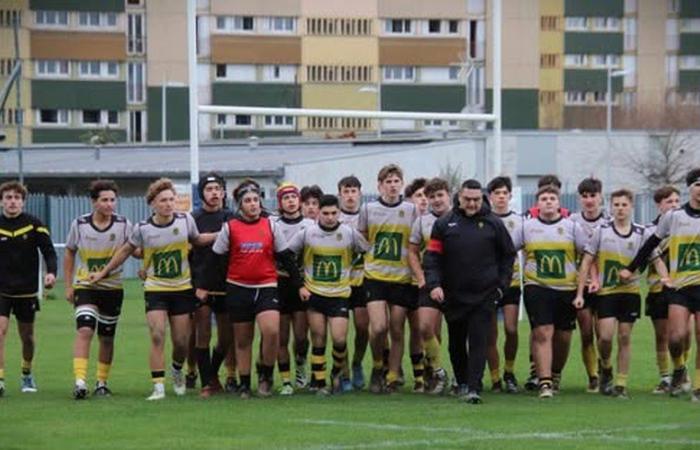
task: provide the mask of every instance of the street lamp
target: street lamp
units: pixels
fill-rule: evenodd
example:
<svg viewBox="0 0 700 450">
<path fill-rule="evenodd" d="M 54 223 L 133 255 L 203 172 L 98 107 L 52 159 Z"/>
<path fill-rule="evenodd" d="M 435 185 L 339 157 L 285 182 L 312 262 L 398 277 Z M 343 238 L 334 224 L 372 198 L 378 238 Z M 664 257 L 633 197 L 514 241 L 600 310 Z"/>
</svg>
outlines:
<svg viewBox="0 0 700 450">
<path fill-rule="evenodd" d="M 627 75 L 630 71 L 622 70 L 615 70 L 608 66 L 607 73 L 607 87 L 606 104 L 607 108 L 606 113 L 606 129 L 607 133 L 610 133 L 612 128 L 612 77 L 619 77 Z"/>
<path fill-rule="evenodd" d="M 377 93 L 377 110 L 381 111 L 382 107 L 381 88 L 381 81 L 379 80 L 376 85 L 366 85 L 359 88 L 357 92 L 368 93 Z M 377 138 L 382 138 L 382 119 L 377 119 Z"/>
</svg>

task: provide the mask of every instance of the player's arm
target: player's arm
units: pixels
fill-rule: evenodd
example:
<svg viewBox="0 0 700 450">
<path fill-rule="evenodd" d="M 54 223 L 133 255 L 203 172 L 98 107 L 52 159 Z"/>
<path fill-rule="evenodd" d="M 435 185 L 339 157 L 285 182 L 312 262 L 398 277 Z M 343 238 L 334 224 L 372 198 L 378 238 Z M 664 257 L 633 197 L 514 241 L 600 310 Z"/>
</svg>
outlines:
<svg viewBox="0 0 700 450">
<path fill-rule="evenodd" d="M 47 288 L 52 288 L 56 281 L 57 267 L 57 255 L 48 229 L 40 221 L 35 225 L 37 234 L 37 244 L 46 265 L 46 274 L 44 277 L 44 283 Z"/>
<path fill-rule="evenodd" d="M 424 255 L 423 266 L 427 287 L 433 300 L 440 302 L 444 301 L 444 292 L 442 286 L 442 263 L 444 251 L 443 238 L 443 222 L 439 221 L 434 224 L 431 234 L 431 237 Z"/>
<path fill-rule="evenodd" d="M 668 288 L 673 289 L 674 287 L 670 279 L 669 272 L 667 267 L 662 257 L 655 257 L 652 262 L 656 271 L 660 278 L 661 283 Z"/>
<path fill-rule="evenodd" d="M 510 285 L 513 275 L 513 267 L 517 253 L 512 239 L 506 227 L 500 219 L 494 218 L 491 222 L 495 227 L 497 235 L 496 241 L 497 251 L 497 263 L 499 276 L 499 280 L 500 298 Z"/>
<path fill-rule="evenodd" d="M 65 283 L 64 290 L 66 299 L 70 304 L 74 304 L 74 289 L 72 285 L 72 282 L 74 275 L 76 249 L 66 247 L 65 250 L 63 264 L 63 270 Z"/>
<path fill-rule="evenodd" d="M 409 243 L 408 254 L 408 263 L 413 273 L 416 278 L 419 288 L 424 287 L 426 283 L 425 276 L 423 269 L 420 262 L 420 246 L 417 244 Z"/>
<path fill-rule="evenodd" d="M 107 265 L 101 270 L 99 272 L 91 273 L 89 277 L 91 282 L 94 283 L 99 281 L 107 276 L 112 271 L 121 266 L 137 247 L 130 242 L 127 242 L 121 246 L 113 256 Z"/>
<path fill-rule="evenodd" d="M 584 303 L 584 297 L 583 299 L 584 292 L 589 276 L 591 276 L 591 269 L 593 265 L 594 259 L 594 255 L 589 253 L 584 253 L 581 262 L 578 275 L 578 283 L 577 288 L 576 297 L 573 303 L 576 308 L 579 309 L 583 307 Z"/>
</svg>

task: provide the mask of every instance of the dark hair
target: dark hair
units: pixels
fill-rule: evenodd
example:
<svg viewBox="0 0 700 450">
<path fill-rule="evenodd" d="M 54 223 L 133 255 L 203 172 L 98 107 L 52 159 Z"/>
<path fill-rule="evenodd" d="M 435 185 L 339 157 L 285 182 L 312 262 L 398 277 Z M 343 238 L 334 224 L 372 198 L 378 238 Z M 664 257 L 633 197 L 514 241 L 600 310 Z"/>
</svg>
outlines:
<svg viewBox="0 0 700 450">
<path fill-rule="evenodd" d="M 461 184 L 461 189 L 477 189 L 481 190 L 482 189 L 482 185 L 481 184 L 478 180 L 473 179 L 469 179 L 465 181 Z"/>
<path fill-rule="evenodd" d="M 207 173 L 199 179 L 198 186 L 198 193 L 201 199 L 204 199 L 204 190 L 207 184 L 212 183 L 216 183 L 220 185 L 225 195 L 226 189 L 226 184 L 225 180 L 221 174 L 217 172 L 212 171 Z"/>
<path fill-rule="evenodd" d="M 441 190 L 445 190 L 449 194 L 450 190 L 447 181 L 438 177 L 436 177 L 431 179 L 426 183 L 425 188 L 425 193 L 427 197 Z"/>
<path fill-rule="evenodd" d="M 101 191 L 112 191 L 116 194 L 118 194 L 118 187 L 115 181 L 111 180 L 104 179 L 99 179 L 91 182 L 88 189 L 89 195 L 92 200 L 96 200 L 99 198 Z"/>
<path fill-rule="evenodd" d="M 417 191 L 425 187 L 427 182 L 426 178 L 417 178 L 411 181 L 411 183 L 406 186 L 404 190 L 404 197 L 408 198 L 412 197 Z"/>
<path fill-rule="evenodd" d="M 562 184 L 557 175 L 552 174 L 548 174 L 543 176 L 539 178 L 537 186 L 540 188 L 546 185 L 554 185 L 556 188 L 560 190 L 562 186 Z"/>
<path fill-rule="evenodd" d="M 619 197 L 626 197 L 632 203 L 634 203 L 634 195 L 632 191 L 628 189 L 623 188 L 613 191 L 610 195 L 611 199 Z"/>
<path fill-rule="evenodd" d="M 686 185 L 689 186 L 700 179 L 700 168 L 694 168 L 689 171 L 686 177 Z"/>
<path fill-rule="evenodd" d="M 340 179 L 337 186 L 339 193 L 343 187 L 355 187 L 361 189 L 362 186 L 360 181 L 357 177 L 353 175 L 349 175 L 344 177 Z"/>
<path fill-rule="evenodd" d="M 319 207 L 321 208 L 330 206 L 339 207 L 339 201 L 337 197 L 337 196 L 330 194 L 325 194 L 323 195 L 322 195 L 319 201 Z"/>
<path fill-rule="evenodd" d="M 557 189 L 557 186 L 553 184 L 546 184 L 538 188 L 536 195 L 536 199 L 539 200 L 539 199 L 542 194 L 549 193 L 554 194 L 558 197 L 560 197 L 560 191 L 558 187 Z"/>
<path fill-rule="evenodd" d="M 162 192 L 167 190 L 171 190 L 176 195 L 176 191 L 173 182 L 167 178 L 159 178 L 150 184 L 147 190 L 146 194 L 146 198 L 148 205 Z"/>
<path fill-rule="evenodd" d="M 395 175 L 403 181 L 403 171 L 398 165 L 394 164 L 388 164 L 390 165 L 383 166 L 378 173 L 378 177 L 377 175 L 378 182 L 382 182 L 391 175 Z"/>
<path fill-rule="evenodd" d="M 234 189 L 232 193 L 233 197 L 236 202 L 240 202 L 244 194 L 253 191 L 255 191 L 259 196 L 262 200 L 262 195 L 259 183 L 254 180 L 250 178 L 246 178 L 239 183 Z"/>
<path fill-rule="evenodd" d="M 591 177 L 587 177 L 582 180 L 579 184 L 577 189 L 579 195 L 602 193 L 602 183 L 599 179 Z"/>
<path fill-rule="evenodd" d="M 658 204 L 675 193 L 675 194 L 680 196 L 680 190 L 674 186 L 670 185 L 666 185 L 658 189 L 654 192 L 653 197 L 654 201 Z"/>
<path fill-rule="evenodd" d="M 489 194 L 498 189 L 505 187 L 509 193 L 512 192 L 512 182 L 510 177 L 506 176 L 497 176 L 490 181 L 487 186 L 487 191 Z"/>
<path fill-rule="evenodd" d="M 310 186 L 305 186 L 301 189 L 300 193 L 301 201 L 304 202 L 311 198 L 315 198 L 320 201 L 321 198 L 324 194 L 321 188 L 317 185 L 312 185 Z"/>
<path fill-rule="evenodd" d="M 0 184 L 0 197 L 4 195 L 5 192 L 9 191 L 13 191 L 20 194 L 23 200 L 25 200 L 27 196 L 28 192 L 27 188 L 23 184 L 18 181 L 10 181 Z"/>
</svg>

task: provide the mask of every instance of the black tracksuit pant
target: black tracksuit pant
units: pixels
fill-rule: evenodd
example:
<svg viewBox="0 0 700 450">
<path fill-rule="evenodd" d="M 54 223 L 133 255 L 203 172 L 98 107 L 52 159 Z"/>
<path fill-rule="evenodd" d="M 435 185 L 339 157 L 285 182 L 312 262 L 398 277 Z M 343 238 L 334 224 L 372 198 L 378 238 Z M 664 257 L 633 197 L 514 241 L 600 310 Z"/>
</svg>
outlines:
<svg viewBox="0 0 700 450">
<path fill-rule="evenodd" d="M 493 314 L 495 313 L 493 305 L 488 302 L 484 302 L 479 304 L 460 307 L 459 313 L 447 320 L 449 339 L 448 349 L 456 380 L 459 385 L 467 385 L 469 390 L 480 392 L 482 388 L 482 379 L 486 362 L 488 334 Z"/>
</svg>

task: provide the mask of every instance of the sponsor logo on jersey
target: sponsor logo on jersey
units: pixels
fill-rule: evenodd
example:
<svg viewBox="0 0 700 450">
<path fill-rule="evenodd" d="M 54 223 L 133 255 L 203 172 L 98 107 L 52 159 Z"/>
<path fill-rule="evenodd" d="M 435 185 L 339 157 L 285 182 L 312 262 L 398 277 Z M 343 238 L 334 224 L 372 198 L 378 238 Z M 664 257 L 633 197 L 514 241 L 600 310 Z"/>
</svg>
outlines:
<svg viewBox="0 0 700 450">
<path fill-rule="evenodd" d="M 374 257 L 379 260 L 394 261 L 401 261 L 401 253 L 403 237 L 402 233 L 394 232 L 378 232 L 376 236 L 374 248 Z"/>
<path fill-rule="evenodd" d="M 603 287 L 614 287 L 620 284 L 619 276 L 619 272 L 625 268 L 623 264 L 617 261 L 611 260 L 607 260 L 604 262 L 603 279 Z"/>
<path fill-rule="evenodd" d="M 678 272 L 696 271 L 700 271 L 700 243 L 679 244 L 678 263 Z"/>
<path fill-rule="evenodd" d="M 340 280 L 342 269 L 342 263 L 341 256 L 337 255 L 313 255 L 313 280 L 321 282 L 336 282 Z"/>
<path fill-rule="evenodd" d="M 536 250 L 534 251 L 537 269 L 537 277 L 543 279 L 566 279 L 565 266 L 565 250 Z"/>
<path fill-rule="evenodd" d="M 182 257 L 180 250 L 173 250 L 175 251 L 160 252 L 154 253 L 153 260 L 154 276 L 161 278 L 176 278 L 181 275 Z"/>
</svg>

